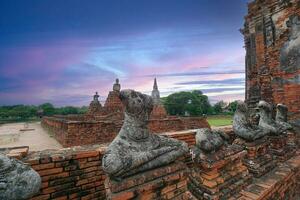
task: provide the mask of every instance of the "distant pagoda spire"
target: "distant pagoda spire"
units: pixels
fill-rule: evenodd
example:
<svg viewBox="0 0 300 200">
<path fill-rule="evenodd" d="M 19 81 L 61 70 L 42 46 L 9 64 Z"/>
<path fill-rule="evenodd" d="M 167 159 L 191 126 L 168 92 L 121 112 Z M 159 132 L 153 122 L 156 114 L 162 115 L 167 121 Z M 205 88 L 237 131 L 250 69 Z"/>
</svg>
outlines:
<svg viewBox="0 0 300 200">
<path fill-rule="evenodd" d="M 154 81 L 153 90 L 158 90 L 157 81 L 155 77 Z"/>
<path fill-rule="evenodd" d="M 154 81 L 152 93 L 151 95 L 154 102 L 154 105 L 159 105 L 160 103 L 160 93 L 158 89 L 157 80 L 155 77 Z"/>
</svg>

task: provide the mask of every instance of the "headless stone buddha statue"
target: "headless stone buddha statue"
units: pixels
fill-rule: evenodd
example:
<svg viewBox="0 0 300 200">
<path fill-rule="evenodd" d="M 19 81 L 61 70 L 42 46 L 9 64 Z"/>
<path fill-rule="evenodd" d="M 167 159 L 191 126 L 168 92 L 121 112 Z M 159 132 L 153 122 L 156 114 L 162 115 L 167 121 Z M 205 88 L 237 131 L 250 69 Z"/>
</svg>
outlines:
<svg viewBox="0 0 300 200">
<path fill-rule="evenodd" d="M 41 179 L 38 173 L 33 170 L 30 166 L 26 165 L 20 161 L 13 159 L 9 158 L 1 153 L 0 155 L 0 199 L 7 200 L 21 200 L 30 198 L 39 191 L 41 184 Z"/>
<path fill-rule="evenodd" d="M 284 130 L 290 130 L 294 128 L 287 122 L 287 116 L 288 110 L 287 106 L 286 106 L 282 104 L 277 104 L 276 109 L 276 117 L 275 119 L 277 124 L 278 124 L 283 127 Z"/>
<path fill-rule="evenodd" d="M 131 90 L 124 90 L 120 92 L 120 98 L 125 108 L 125 116 L 124 123 L 118 135 L 109 146 L 103 158 L 102 162 L 103 170 L 113 179 L 117 180 L 141 172 L 169 164 L 188 152 L 188 147 L 186 143 L 173 139 L 161 136 L 155 134 L 151 134 L 147 127 L 149 116 L 153 108 L 153 101 L 150 96 Z"/>
<path fill-rule="evenodd" d="M 118 92 L 120 92 L 121 86 L 119 82 L 119 78 L 118 80 L 117 78 L 113 86 L 113 91 Z"/>
<path fill-rule="evenodd" d="M 278 124 L 272 117 L 272 108 L 270 104 L 265 101 L 261 100 L 258 104 L 259 112 L 260 116 L 259 127 L 269 132 L 270 135 L 280 135 L 285 132 L 284 127 Z"/>
<path fill-rule="evenodd" d="M 248 109 L 247 104 L 241 101 L 238 101 L 237 106 L 237 108 L 233 118 L 233 130 L 236 135 L 241 138 L 247 141 L 253 141 L 262 137 L 268 134 L 270 132 L 267 130 L 265 130 L 256 125 L 249 120 L 250 119 L 248 115 Z"/>
<path fill-rule="evenodd" d="M 226 141 L 230 138 L 226 134 L 221 131 L 213 130 L 211 130 L 207 128 L 203 128 L 198 130 L 197 129 L 196 138 L 196 147 L 202 150 L 206 153 L 210 153 L 218 151 L 223 145 L 227 144 Z"/>
</svg>

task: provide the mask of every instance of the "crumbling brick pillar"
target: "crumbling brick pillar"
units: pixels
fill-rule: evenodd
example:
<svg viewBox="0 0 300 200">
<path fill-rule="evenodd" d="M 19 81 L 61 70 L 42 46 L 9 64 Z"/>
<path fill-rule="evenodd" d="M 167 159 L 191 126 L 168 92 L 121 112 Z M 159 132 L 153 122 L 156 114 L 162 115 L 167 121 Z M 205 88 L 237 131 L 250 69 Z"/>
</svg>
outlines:
<svg viewBox="0 0 300 200">
<path fill-rule="evenodd" d="M 269 152 L 270 150 L 270 152 L 274 157 L 277 161 L 281 161 L 282 162 L 287 160 L 293 156 L 294 155 L 295 155 L 296 150 L 292 145 L 291 143 L 293 142 L 293 135 L 295 135 L 291 132 L 288 133 L 290 134 L 285 135 L 273 136 L 269 136 L 270 144 Z"/>
<path fill-rule="evenodd" d="M 107 199 L 112 200 L 119 200 L 142 199 L 163 199 L 167 200 L 172 199 L 181 199 L 185 198 L 187 190 L 187 167 L 181 160 L 176 162 L 159 168 L 154 169 L 128 177 L 119 181 L 114 180 L 107 178 L 105 182 L 105 186 L 107 195 Z"/>
<path fill-rule="evenodd" d="M 194 164 L 191 172 L 189 176 L 188 187 L 189 191 L 198 199 L 208 199 L 213 200 L 235 198 L 233 199 L 238 199 L 239 192 L 251 182 L 252 178 L 248 171 L 247 167 L 243 165 L 242 159 L 246 154 L 242 147 L 238 145 L 232 145 L 213 153 L 209 153 L 207 154 L 203 152 L 198 156 L 194 160 Z"/>
<path fill-rule="evenodd" d="M 247 142 L 241 139 L 240 138 L 235 140 L 234 143 L 237 143 L 241 145 L 246 149 L 247 153 L 247 154 L 244 159 L 244 163 L 247 167 L 250 173 L 252 173 L 255 177 L 259 177 L 265 174 L 275 167 L 276 164 L 272 156 L 269 152 L 269 145 L 270 143 L 267 137 L 256 140 L 252 142 Z"/>
</svg>

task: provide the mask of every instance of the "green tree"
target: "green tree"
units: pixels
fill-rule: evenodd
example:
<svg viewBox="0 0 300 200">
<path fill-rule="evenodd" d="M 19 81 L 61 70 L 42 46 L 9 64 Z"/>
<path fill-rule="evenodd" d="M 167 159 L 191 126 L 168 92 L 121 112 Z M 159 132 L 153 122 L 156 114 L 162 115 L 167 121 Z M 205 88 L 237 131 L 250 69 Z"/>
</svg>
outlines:
<svg viewBox="0 0 300 200">
<path fill-rule="evenodd" d="M 210 105 L 207 96 L 203 95 L 201 91 L 194 91 L 190 92 L 180 92 L 172 94 L 163 99 L 163 103 L 167 111 L 170 115 L 180 115 L 182 116 L 188 114 L 192 116 L 199 116 L 204 114 L 208 114 L 209 111 L 211 106 Z"/>
<path fill-rule="evenodd" d="M 237 103 L 239 102 L 236 101 L 232 101 L 234 102 L 230 102 L 228 106 L 229 107 L 229 111 L 232 113 L 234 113 L 235 112 L 237 108 Z"/>
<path fill-rule="evenodd" d="M 215 114 L 221 114 L 223 112 L 223 108 L 227 105 L 226 104 L 224 101 L 220 101 L 218 102 L 213 106 L 213 110 Z"/>
<path fill-rule="evenodd" d="M 50 103 L 45 103 L 39 106 L 39 108 L 43 110 L 43 114 L 47 116 L 54 115 L 55 113 L 56 115 L 54 106 Z"/>
</svg>

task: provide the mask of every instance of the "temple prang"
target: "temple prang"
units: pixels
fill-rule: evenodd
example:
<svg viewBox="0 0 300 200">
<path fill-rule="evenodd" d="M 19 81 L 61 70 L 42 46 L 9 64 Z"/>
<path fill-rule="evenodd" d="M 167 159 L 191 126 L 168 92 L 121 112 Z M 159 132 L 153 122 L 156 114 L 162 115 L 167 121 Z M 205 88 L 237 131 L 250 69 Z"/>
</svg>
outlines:
<svg viewBox="0 0 300 200">
<path fill-rule="evenodd" d="M 264 100 L 269 103 L 274 104 L 284 103 L 289 108 L 288 117 L 289 120 L 294 120 L 300 117 L 300 58 L 300 21 L 299 2 L 296 0 L 256 0 L 248 3 L 248 14 L 245 18 L 245 23 L 242 32 L 244 36 L 246 53 L 246 101 L 250 108 L 255 108 L 260 100 Z"/>
</svg>

